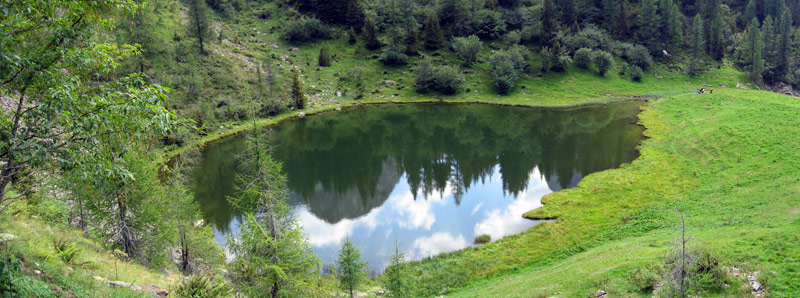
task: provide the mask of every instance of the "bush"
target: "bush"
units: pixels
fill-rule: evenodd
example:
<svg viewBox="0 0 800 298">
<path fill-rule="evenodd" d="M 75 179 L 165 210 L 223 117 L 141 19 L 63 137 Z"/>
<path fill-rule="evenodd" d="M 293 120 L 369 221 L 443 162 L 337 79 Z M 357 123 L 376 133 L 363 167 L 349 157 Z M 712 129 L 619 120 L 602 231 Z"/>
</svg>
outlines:
<svg viewBox="0 0 800 298">
<path fill-rule="evenodd" d="M 312 42 L 317 40 L 330 39 L 332 35 L 331 29 L 316 18 L 310 18 L 303 20 L 297 20 L 289 22 L 281 35 L 281 38 L 289 42 L 298 44 L 303 43 Z"/>
<path fill-rule="evenodd" d="M 653 62 L 653 60 L 648 49 L 641 45 L 637 45 L 627 49 L 624 56 L 627 62 L 637 66 L 644 70 L 651 66 Z"/>
<path fill-rule="evenodd" d="M 491 240 L 491 236 L 486 234 L 485 234 L 477 236 L 474 240 L 474 243 L 478 244 L 482 244 L 489 243 Z"/>
<path fill-rule="evenodd" d="M 183 298 L 205 298 L 226 297 L 231 294 L 231 288 L 222 280 L 215 280 L 212 276 L 196 274 L 197 275 L 192 275 L 177 287 L 173 292 L 175 296 Z"/>
<path fill-rule="evenodd" d="M 408 64 L 408 57 L 399 46 L 391 46 L 387 48 L 382 54 L 380 60 L 385 66 L 402 66 Z"/>
<path fill-rule="evenodd" d="M 520 43 L 522 39 L 521 34 L 519 30 L 515 30 L 507 33 L 503 38 L 505 43 L 511 45 L 516 45 Z"/>
<path fill-rule="evenodd" d="M 581 48 L 586 48 L 594 50 L 603 49 L 608 49 L 611 40 L 605 30 L 599 28 L 594 25 L 588 25 L 578 32 L 574 34 L 565 33 L 559 32 L 556 38 L 567 52 L 574 52 Z"/>
<path fill-rule="evenodd" d="M 273 116 L 278 115 L 288 110 L 288 108 L 282 103 L 277 100 L 273 99 L 268 99 L 262 106 L 259 112 L 259 116 L 262 117 Z"/>
<path fill-rule="evenodd" d="M 595 52 L 593 56 L 593 61 L 598 71 L 598 75 L 604 76 L 606 72 L 610 69 L 613 64 L 613 58 L 611 54 L 605 51 L 600 50 Z"/>
<path fill-rule="evenodd" d="M 640 82 L 643 76 L 643 69 L 636 65 L 631 65 L 629 68 L 631 75 L 632 80 L 638 82 Z"/>
<path fill-rule="evenodd" d="M 591 49 L 585 48 L 581 48 L 575 52 L 574 59 L 574 63 L 580 68 L 584 69 L 588 69 L 592 59 L 592 53 Z"/>
<path fill-rule="evenodd" d="M 418 92 L 425 92 L 432 87 L 433 79 L 435 74 L 435 70 L 432 65 L 429 59 L 426 58 L 420 62 L 414 71 L 415 77 L 415 85 Z"/>
<path fill-rule="evenodd" d="M 483 44 L 480 40 L 476 35 L 471 35 L 467 37 L 457 37 L 453 39 L 452 44 L 452 48 L 463 61 L 463 65 L 466 67 L 470 67 L 476 62 L 478 54 L 483 47 Z"/>
<path fill-rule="evenodd" d="M 481 9 L 474 13 L 474 15 L 471 19 L 470 25 L 471 33 L 475 34 L 482 38 L 491 39 L 496 39 L 502 36 L 506 30 L 506 24 L 501 13 L 500 12 L 487 9 Z"/>
<path fill-rule="evenodd" d="M 444 94 L 454 94 L 460 91 L 461 88 L 465 81 L 464 77 L 456 67 L 448 66 L 443 66 L 438 68 L 434 74 L 433 81 L 434 89 Z"/>
<path fill-rule="evenodd" d="M 331 57 L 330 51 L 326 45 L 324 45 L 320 47 L 318 59 L 318 65 L 322 67 L 326 67 L 331 65 L 332 55 Z"/>
<path fill-rule="evenodd" d="M 59 239 L 54 239 L 53 244 L 56 255 L 66 264 L 74 264 L 75 262 L 82 252 L 82 249 L 76 246 L 74 242 L 68 242 L 64 237 Z"/>
<path fill-rule="evenodd" d="M 499 94 L 507 94 L 513 87 L 515 83 L 518 79 L 518 73 L 514 68 L 512 63 L 508 60 L 500 60 L 493 65 L 492 75 L 494 79 L 494 85 L 497 90 Z"/>
<path fill-rule="evenodd" d="M 567 55 L 561 55 L 557 57 L 556 57 L 553 62 L 553 66 L 550 68 L 556 71 L 561 72 L 566 70 L 566 69 L 573 61 L 571 57 Z"/>
<path fill-rule="evenodd" d="M 642 293 L 651 293 L 655 288 L 658 283 L 660 277 L 657 273 L 650 270 L 646 268 L 638 268 L 633 270 L 629 274 L 629 281 L 631 286 L 638 291 Z"/>
<path fill-rule="evenodd" d="M 357 35 L 353 27 L 351 25 L 350 29 L 347 34 L 348 38 L 348 43 L 351 45 L 355 45 L 357 42 Z"/>
</svg>

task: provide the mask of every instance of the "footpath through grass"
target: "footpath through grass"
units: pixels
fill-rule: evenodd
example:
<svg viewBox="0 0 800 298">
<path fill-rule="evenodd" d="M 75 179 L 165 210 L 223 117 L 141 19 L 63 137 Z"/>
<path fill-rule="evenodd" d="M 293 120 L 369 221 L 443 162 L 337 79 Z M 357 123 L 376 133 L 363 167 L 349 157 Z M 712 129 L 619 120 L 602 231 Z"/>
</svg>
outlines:
<svg viewBox="0 0 800 298">
<path fill-rule="evenodd" d="M 630 165 L 588 176 L 576 188 L 550 194 L 543 199 L 545 206 L 527 213 L 530 218 L 557 217 L 553 222 L 540 225 L 522 234 L 482 246 L 415 264 L 415 275 L 420 285 L 428 285 L 427 293 L 446 284 L 470 283 L 447 297 L 530 297 L 554 295 L 566 297 L 582 297 L 601 289 L 618 296 L 631 297 L 650 297 L 635 291 L 629 280 L 629 270 L 662 263 L 672 241 L 677 238 L 675 208 L 680 205 L 685 213 L 688 230 L 696 245 L 720 257 L 724 265 L 733 265 L 749 269 L 775 272 L 766 283 L 771 297 L 796 297 L 800 292 L 800 142 L 800 100 L 767 92 L 733 89 L 718 89 L 710 95 L 675 94 L 651 105 L 640 115 L 641 123 L 646 126 L 648 139 L 641 146 L 642 156 Z M 708 295 L 723 297 L 749 297 L 735 281 L 729 289 Z"/>
</svg>

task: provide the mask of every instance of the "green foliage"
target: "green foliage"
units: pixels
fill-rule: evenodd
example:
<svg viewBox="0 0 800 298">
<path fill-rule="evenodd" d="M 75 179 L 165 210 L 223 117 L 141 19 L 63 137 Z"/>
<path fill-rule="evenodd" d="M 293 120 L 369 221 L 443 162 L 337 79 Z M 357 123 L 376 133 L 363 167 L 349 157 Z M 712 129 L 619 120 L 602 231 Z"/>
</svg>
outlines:
<svg viewBox="0 0 800 298">
<path fill-rule="evenodd" d="M 339 256 L 336 262 L 337 268 L 337 277 L 339 281 L 339 288 L 345 291 L 349 291 L 350 298 L 354 296 L 354 291 L 363 283 L 366 278 L 364 270 L 367 264 L 365 261 L 361 260 L 361 252 L 355 247 L 350 239 L 346 238 L 343 242 L 339 251 Z"/>
<path fill-rule="evenodd" d="M 383 46 L 378 37 L 378 30 L 376 26 L 375 20 L 371 15 L 367 15 L 365 19 L 362 31 L 366 49 L 375 50 Z"/>
<path fill-rule="evenodd" d="M 575 64 L 580 68 L 584 69 L 588 69 L 589 66 L 591 62 L 593 54 L 592 53 L 591 49 L 585 48 L 580 48 L 575 52 L 574 59 L 573 59 Z"/>
<path fill-rule="evenodd" d="M 285 28 L 281 34 L 282 39 L 295 44 L 300 44 L 312 42 L 320 40 L 326 40 L 332 38 L 332 32 L 331 28 L 315 18 L 308 18 L 306 19 L 295 20 L 286 24 Z"/>
<path fill-rule="evenodd" d="M 355 45 L 357 42 L 357 35 L 355 31 L 354 27 L 350 27 L 350 28 L 347 32 L 348 40 L 348 44 L 353 45 Z"/>
<path fill-rule="evenodd" d="M 630 69 L 630 72 L 632 80 L 636 82 L 640 82 L 643 76 L 643 72 L 642 68 L 637 65 L 631 65 L 629 69 Z"/>
<path fill-rule="evenodd" d="M 588 25 L 576 33 L 564 32 L 559 32 L 556 38 L 560 43 L 564 50 L 568 52 L 575 52 L 581 48 L 586 48 L 591 50 L 608 49 L 611 43 L 611 39 L 606 31 L 593 25 Z"/>
<path fill-rule="evenodd" d="M 391 45 L 385 49 L 381 56 L 380 61 L 386 66 L 390 66 L 394 67 L 406 65 L 408 62 L 408 56 L 404 53 L 403 49 L 395 45 Z"/>
<path fill-rule="evenodd" d="M 307 98 L 304 93 L 303 89 L 303 85 L 299 75 L 299 70 L 295 68 L 292 71 L 292 79 L 291 92 L 291 96 L 293 107 L 299 110 L 305 108 L 307 104 Z"/>
<path fill-rule="evenodd" d="M 757 19 L 753 18 L 750 22 L 746 30 L 745 51 L 746 51 L 745 62 L 749 67 L 748 76 L 750 80 L 758 84 L 762 82 L 762 75 L 764 68 L 764 60 L 762 54 L 764 46 L 760 25 Z"/>
<path fill-rule="evenodd" d="M 189 3 L 189 7 L 187 14 L 189 19 L 188 28 L 191 36 L 197 38 L 200 52 L 200 54 L 206 54 L 204 43 L 209 40 L 212 34 L 211 23 L 211 13 L 206 5 L 206 0 L 191 0 Z"/>
<path fill-rule="evenodd" d="M 510 49 L 502 51 L 498 51 L 489 58 L 489 63 L 492 67 L 492 74 L 494 81 L 494 85 L 499 94 L 507 94 L 513 87 L 516 82 L 519 78 L 519 74 L 525 70 L 528 66 L 527 61 L 524 55 L 524 48 L 518 47 L 514 47 Z"/>
<path fill-rule="evenodd" d="M 548 47 L 543 47 L 545 48 L 542 48 L 539 54 L 540 54 L 541 62 L 541 71 L 543 72 L 547 72 L 552 67 L 553 61 L 556 57 L 552 49 Z"/>
<path fill-rule="evenodd" d="M 332 57 L 332 56 L 329 49 L 327 45 L 324 45 L 320 47 L 318 58 L 318 65 L 322 67 L 327 67 L 331 65 Z"/>
<path fill-rule="evenodd" d="M 395 249 L 389 258 L 389 263 L 383 275 L 383 285 L 388 291 L 390 297 L 408 297 L 410 293 L 408 283 L 409 283 L 407 275 L 408 271 L 405 258 L 405 254 L 399 249 L 399 245 L 395 243 Z"/>
<path fill-rule="evenodd" d="M 463 65 L 466 67 L 471 67 L 475 62 L 476 64 L 478 54 L 481 50 L 483 48 L 483 44 L 480 40 L 477 35 L 471 35 L 467 37 L 457 37 L 452 40 L 451 45 L 452 48 L 456 53 L 462 61 Z"/>
<path fill-rule="evenodd" d="M 605 51 L 600 50 L 593 53 L 593 60 L 594 64 L 597 68 L 598 74 L 604 76 L 606 72 L 610 69 L 613 64 L 613 58 L 611 54 Z"/>
<path fill-rule="evenodd" d="M 414 84 L 418 92 L 425 92 L 432 87 L 434 76 L 436 71 L 432 65 L 430 59 L 426 58 L 418 62 L 417 66 L 414 70 Z"/>
<path fill-rule="evenodd" d="M 447 95 L 451 95 L 459 92 L 465 82 L 465 80 L 458 68 L 450 66 L 442 66 L 438 67 L 434 73 L 433 80 L 433 89 L 437 91 Z"/>
<path fill-rule="evenodd" d="M 308 239 L 302 232 L 302 227 L 286 202 L 288 195 L 285 184 L 286 179 L 281 170 L 281 164 L 271 157 L 258 129 L 254 129 L 249 141 L 251 155 L 242 156 L 244 167 L 236 179 L 240 182 L 237 196 L 229 198 L 229 202 L 236 208 L 245 212 L 245 218 L 239 235 L 229 239 L 229 250 L 238 257 L 229 264 L 231 279 L 239 290 L 250 296 L 266 296 L 277 297 L 287 295 L 305 295 L 314 290 L 309 285 L 318 275 L 319 262 L 312 252 Z"/>
<path fill-rule="evenodd" d="M 470 29 L 471 33 L 476 35 L 481 38 L 490 39 L 496 39 L 504 35 L 506 31 L 506 24 L 501 13 L 498 11 L 487 9 L 482 9 L 475 12 L 470 21 Z"/>
<path fill-rule="evenodd" d="M 491 236 L 487 234 L 477 236 L 474 240 L 474 243 L 478 244 L 482 244 L 489 243 L 491 240 Z"/>
<path fill-rule="evenodd" d="M 230 296 L 232 291 L 227 283 L 223 280 L 215 278 L 209 275 L 199 274 L 195 274 L 190 276 L 181 283 L 173 290 L 173 294 L 177 297 L 184 298 L 217 298 Z"/>
<path fill-rule="evenodd" d="M 639 67 L 643 70 L 647 69 L 653 64 L 653 60 L 648 49 L 641 45 L 637 45 L 631 47 L 626 50 L 625 57 L 627 62 L 631 64 Z"/>
<path fill-rule="evenodd" d="M 443 46 L 444 42 L 444 39 L 438 16 L 434 13 L 430 13 L 426 16 L 426 20 L 424 24 L 424 47 L 429 50 L 436 50 Z"/>
<path fill-rule="evenodd" d="M 75 263 L 82 252 L 81 248 L 77 247 L 75 243 L 69 241 L 65 238 L 61 238 L 59 239 L 54 239 L 53 244 L 54 250 L 56 254 L 64 263 L 69 264 L 75 264 Z"/>
<path fill-rule="evenodd" d="M 637 268 L 630 271 L 629 274 L 629 282 L 634 288 L 638 292 L 647 294 L 652 293 L 658 284 L 660 277 L 658 273 L 651 270 L 647 268 Z"/>
</svg>

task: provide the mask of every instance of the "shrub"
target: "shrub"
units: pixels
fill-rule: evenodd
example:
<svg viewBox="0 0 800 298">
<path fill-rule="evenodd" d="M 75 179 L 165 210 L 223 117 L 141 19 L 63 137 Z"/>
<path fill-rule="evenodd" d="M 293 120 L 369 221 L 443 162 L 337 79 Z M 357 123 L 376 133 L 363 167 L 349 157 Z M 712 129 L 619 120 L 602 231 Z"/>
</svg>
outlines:
<svg viewBox="0 0 800 298">
<path fill-rule="evenodd" d="M 259 116 L 262 117 L 273 116 L 278 115 L 286 111 L 287 111 L 287 106 L 277 100 L 269 99 L 262 106 L 260 110 Z"/>
<path fill-rule="evenodd" d="M 655 288 L 659 280 L 659 274 L 650 270 L 646 268 L 639 268 L 632 270 L 629 274 L 629 281 L 631 286 L 638 291 L 642 293 L 651 293 Z"/>
<path fill-rule="evenodd" d="M 501 37 L 506 32 L 506 24 L 501 13 L 497 11 L 486 9 L 481 9 L 474 13 L 473 17 L 471 18 L 470 27 L 472 33 L 482 38 L 493 39 Z"/>
<path fill-rule="evenodd" d="M 584 69 L 588 69 L 592 59 L 592 52 L 590 49 L 586 48 L 581 48 L 575 52 L 574 59 L 574 63 L 580 68 Z"/>
<path fill-rule="evenodd" d="M 548 47 L 544 47 L 540 52 L 541 62 L 541 70 L 542 72 L 546 72 L 551 68 L 554 57 L 555 57 L 552 49 Z"/>
<path fill-rule="evenodd" d="M 322 67 L 326 67 L 331 65 L 332 55 L 331 57 L 330 51 L 326 45 L 324 45 L 320 47 L 318 59 L 318 65 Z"/>
<path fill-rule="evenodd" d="M 629 69 L 630 69 L 631 77 L 633 81 L 640 82 L 643 76 L 643 69 L 636 65 L 631 65 Z"/>
<path fill-rule="evenodd" d="M 382 54 L 380 60 L 385 66 L 400 66 L 408 64 L 408 57 L 399 46 L 391 46 L 386 48 Z"/>
<path fill-rule="evenodd" d="M 433 80 L 435 73 L 435 71 L 429 59 L 426 58 L 420 62 L 414 71 L 415 77 L 415 85 L 418 92 L 425 92 L 432 87 Z"/>
<path fill-rule="evenodd" d="M 559 56 L 555 58 L 553 62 L 553 66 L 550 68 L 555 71 L 562 72 L 560 71 L 565 71 L 566 69 L 573 61 L 571 57 L 567 55 L 559 55 Z"/>
<path fill-rule="evenodd" d="M 653 60 L 648 49 L 641 45 L 638 45 L 628 48 L 625 53 L 625 57 L 626 61 L 630 63 L 639 67 L 644 70 L 651 66 L 653 62 Z"/>
<path fill-rule="evenodd" d="M 491 241 L 491 236 L 486 234 L 485 234 L 477 236 L 474 240 L 474 243 L 479 244 L 483 244 L 487 243 Z"/>
<path fill-rule="evenodd" d="M 438 91 L 444 94 L 454 94 L 458 92 L 461 88 L 465 81 L 464 77 L 456 67 L 448 66 L 443 66 L 438 68 L 433 77 L 434 88 Z"/>
<path fill-rule="evenodd" d="M 600 50 L 595 52 L 593 56 L 593 61 L 598 71 L 598 75 L 604 76 L 607 71 L 613 64 L 613 58 L 611 54 L 605 51 Z"/>
<path fill-rule="evenodd" d="M 291 43 L 298 43 L 296 44 L 311 42 L 324 39 L 330 39 L 332 35 L 331 29 L 316 18 L 310 18 L 303 20 L 297 20 L 289 22 L 282 33 L 281 38 Z"/>
<path fill-rule="evenodd" d="M 350 29 L 347 34 L 348 38 L 348 43 L 351 45 L 355 45 L 357 42 L 357 35 L 353 27 L 351 25 Z"/>
<path fill-rule="evenodd" d="M 64 237 L 59 239 L 54 239 L 53 244 L 56 255 L 66 264 L 71 264 L 75 263 L 75 262 L 82 252 L 82 249 L 76 246 L 74 242 L 68 242 Z"/>
<path fill-rule="evenodd" d="M 466 67 L 470 67 L 476 62 L 478 54 L 483 47 L 483 44 L 480 40 L 476 35 L 471 35 L 467 37 L 457 37 L 453 39 L 452 44 L 452 48 L 463 61 L 463 65 Z"/>
<path fill-rule="evenodd" d="M 578 32 L 574 34 L 565 33 L 559 32 L 556 38 L 567 52 L 574 52 L 581 48 L 588 48 L 593 50 L 602 49 L 608 49 L 611 40 L 605 30 L 599 28 L 594 25 L 588 25 Z"/>
<path fill-rule="evenodd" d="M 507 44 L 512 45 L 516 45 L 520 43 L 522 38 L 521 39 L 521 34 L 519 30 L 515 30 L 507 33 L 504 37 L 504 42 Z"/>
<path fill-rule="evenodd" d="M 231 288 L 222 280 L 217 280 L 210 276 L 197 274 L 196 275 L 192 275 L 177 287 L 177 288 L 173 290 L 173 294 L 178 297 L 185 298 L 205 298 L 226 297 L 231 294 Z"/>
<path fill-rule="evenodd" d="M 515 83 L 518 79 L 518 74 L 510 60 L 503 59 L 498 61 L 493 66 L 492 75 L 494 79 L 494 85 L 497 90 L 499 94 L 507 94 L 513 87 Z"/>
</svg>

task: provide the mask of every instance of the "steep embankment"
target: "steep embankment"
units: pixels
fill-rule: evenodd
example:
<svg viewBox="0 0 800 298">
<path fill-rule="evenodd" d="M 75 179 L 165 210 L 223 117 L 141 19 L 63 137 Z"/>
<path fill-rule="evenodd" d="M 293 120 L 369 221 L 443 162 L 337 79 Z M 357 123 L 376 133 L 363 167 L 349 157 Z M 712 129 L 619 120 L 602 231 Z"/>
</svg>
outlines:
<svg viewBox="0 0 800 298">
<path fill-rule="evenodd" d="M 678 94 L 652 104 L 640 117 L 649 137 L 641 146 L 642 156 L 631 165 L 589 176 L 578 187 L 546 196 L 545 207 L 528 213 L 529 217 L 559 217 L 555 221 L 537 227 L 519 236 L 464 253 L 421 264 L 416 268 L 425 269 L 438 262 L 457 263 L 480 275 L 487 268 L 505 266 L 490 278 L 456 292 L 455 297 L 528 297 L 539 295 L 555 295 L 567 297 L 583 297 L 600 289 L 618 295 L 650 297 L 637 291 L 631 284 L 629 274 L 631 269 L 663 263 L 665 255 L 677 237 L 675 208 L 680 205 L 684 210 L 689 234 L 695 238 L 695 245 L 718 256 L 724 264 L 774 272 L 766 283 L 772 297 L 795 297 L 800 291 L 800 226 L 800 120 L 795 116 L 800 104 L 798 99 L 766 92 L 731 89 L 720 89 L 710 95 Z M 724 296 L 744 293 L 733 280 L 731 289 L 709 295 Z M 484 257 L 477 261 L 476 253 Z"/>
</svg>

